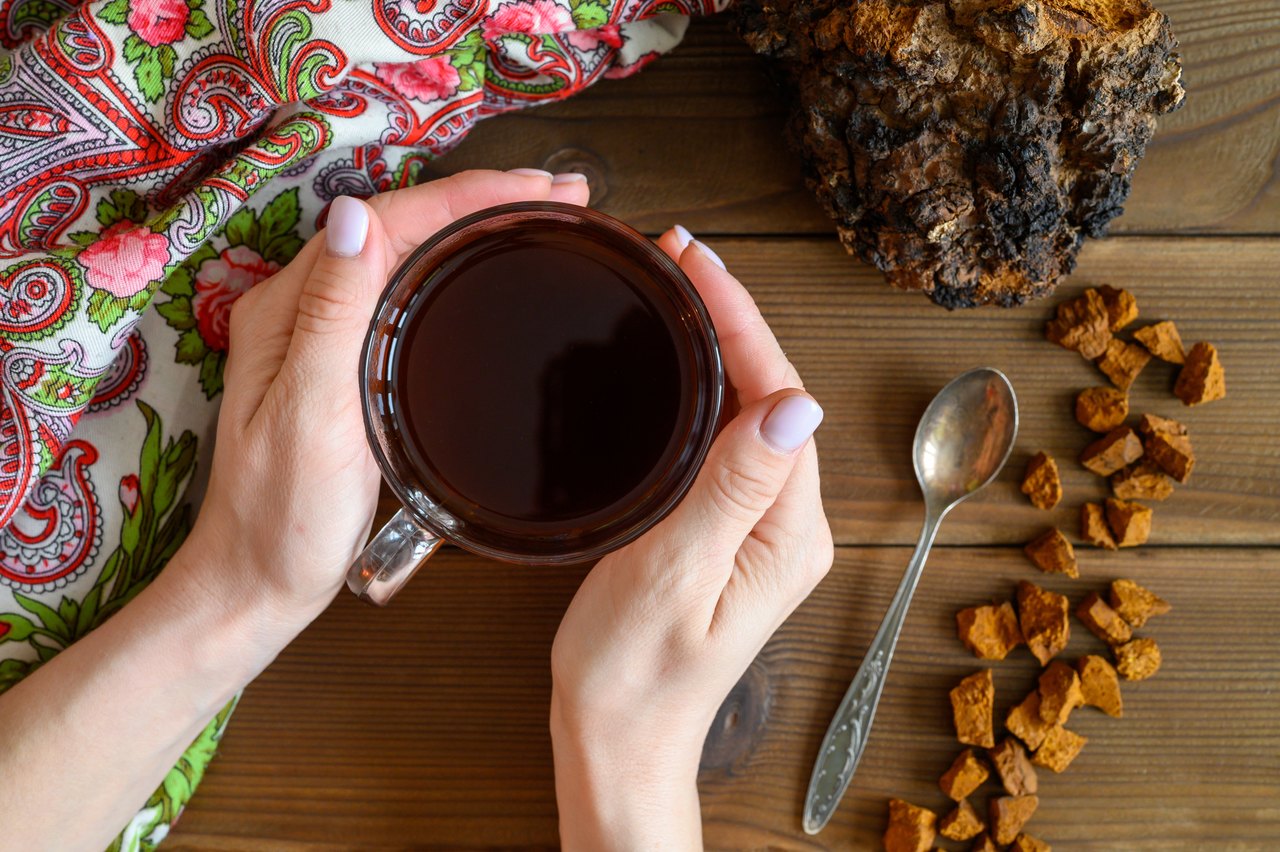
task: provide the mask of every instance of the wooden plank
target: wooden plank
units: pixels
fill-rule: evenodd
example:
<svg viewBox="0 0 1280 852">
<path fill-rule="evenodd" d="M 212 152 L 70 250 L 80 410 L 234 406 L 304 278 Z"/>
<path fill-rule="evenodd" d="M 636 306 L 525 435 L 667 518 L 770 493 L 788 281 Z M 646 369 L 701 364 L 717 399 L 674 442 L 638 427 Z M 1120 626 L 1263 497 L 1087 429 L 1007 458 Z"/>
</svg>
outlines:
<svg viewBox="0 0 1280 852">
<path fill-rule="evenodd" d="M 732 694 L 707 743 L 701 779 L 707 846 L 712 849 L 872 849 L 882 829 L 885 799 L 894 794 L 938 810 L 946 803 L 934 783 L 958 749 L 949 732 L 948 688 L 980 665 L 954 640 L 954 610 L 1009 593 L 1018 578 L 1038 579 L 1075 600 L 1123 574 L 1167 596 L 1175 611 L 1147 626 L 1164 651 L 1164 668 L 1153 680 L 1125 686 L 1125 718 L 1116 721 L 1090 710 L 1078 710 L 1070 726 L 1091 739 L 1077 763 L 1061 776 L 1041 773 L 1042 805 L 1030 828 L 1058 850 L 1270 850 L 1280 842 L 1280 717 L 1273 711 L 1274 685 L 1280 676 L 1279 568 L 1274 550 L 1232 549 L 1141 550 L 1123 553 L 1079 581 L 1035 576 L 1014 548 L 943 548 L 936 551 L 911 611 L 862 769 L 831 826 L 818 838 L 805 838 L 798 825 L 802 797 L 816 746 L 907 561 L 907 548 L 841 548 L 833 572 L 772 640 Z M 364 607 L 345 594 L 248 689 L 212 766 L 166 849 L 553 848 L 556 842 L 554 794 L 547 732 L 548 652 L 558 621 L 582 574 L 581 568 L 525 569 L 488 563 L 446 549 L 386 611 Z M 1024 649 L 995 666 L 998 706 L 1005 708 L 1033 685 L 1037 667 Z M 1077 625 L 1066 657 L 1103 651 L 1099 642 Z"/>
<path fill-rule="evenodd" d="M 1053 305 L 948 313 L 918 295 L 889 290 L 874 270 L 850 259 L 828 241 L 807 239 L 718 239 L 712 244 L 751 290 L 828 417 L 818 433 L 827 511 L 838 542 L 850 544 L 914 544 L 923 512 L 909 454 L 916 421 L 934 393 L 959 371 L 982 364 L 1005 370 L 1019 395 L 1022 423 L 1015 454 L 998 482 L 957 509 L 942 527 L 941 542 L 971 544 L 1022 543 L 1052 523 L 1074 536 L 1080 503 L 1105 497 L 1104 483 L 1074 461 L 1093 436 L 1073 419 L 1074 395 L 1086 386 L 1107 384 L 1106 378 L 1079 356 L 1043 341 L 1042 327 Z M 1124 238 L 1092 243 L 1062 297 L 1074 296 L 1086 284 L 1107 282 L 1134 290 L 1142 312 L 1139 324 L 1164 318 L 1176 321 L 1188 346 L 1201 338 L 1215 342 L 1227 370 L 1228 398 L 1189 410 L 1171 395 L 1176 367 L 1153 360 L 1131 390 L 1133 417 L 1146 410 L 1187 422 L 1200 461 L 1190 481 L 1156 509 L 1152 544 L 1280 544 L 1280 455 L 1271 436 L 1280 416 L 1280 373 L 1275 329 L 1280 322 L 1280 239 Z M 1058 458 L 1067 496 L 1054 512 L 1036 511 L 1017 491 L 1025 461 L 1041 448 Z M 394 503 L 385 496 L 379 518 L 390 516 Z M 1107 555 L 1089 551 L 1081 559 L 1105 559 Z"/>
<path fill-rule="evenodd" d="M 683 46 L 631 79 L 604 82 L 564 103 L 481 122 L 462 146 L 439 163 L 443 172 L 479 167 L 545 166 L 558 170 L 575 167 L 592 175 L 604 187 L 601 208 L 649 232 L 660 231 L 679 221 L 698 233 L 834 233 L 802 185 L 798 163 L 780 139 L 786 110 L 762 63 L 728 29 L 722 18 L 694 22 Z M 1158 5 L 1169 15 L 1182 46 L 1189 97 L 1183 109 L 1163 119 L 1145 162 L 1138 169 L 1126 214 L 1115 223 L 1115 233 L 1193 232 L 1276 233 L 1280 220 L 1280 5 L 1272 0 L 1169 0 Z"/>
</svg>

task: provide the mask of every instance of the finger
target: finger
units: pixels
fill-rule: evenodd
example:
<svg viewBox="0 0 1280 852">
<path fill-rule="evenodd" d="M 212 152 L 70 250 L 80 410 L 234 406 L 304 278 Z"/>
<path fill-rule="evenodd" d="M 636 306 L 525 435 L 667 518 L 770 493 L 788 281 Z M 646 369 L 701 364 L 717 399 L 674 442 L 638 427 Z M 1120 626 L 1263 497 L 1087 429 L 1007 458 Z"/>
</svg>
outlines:
<svg viewBox="0 0 1280 852">
<path fill-rule="evenodd" d="M 323 232 L 324 252 L 318 252 L 298 294 L 291 338 L 279 375 L 289 380 L 273 382 L 267 393 L 268 401 L 274 392 L 288 397 L 278 401 L 306 416 L 313 408 L 317 416 L 334 409 L 333 387 L 358 388 L 358 360 L 371 317 L 386 280 L 389 259 L 385 254 L 386 238 L 379 218 L 368 204 L 345 195 L 334 200 L 330 208 L 326 227 Z"/>
<path fill-rule="evenodd" d="M 681 225 L 677 224 L 659 236 L 655 243 L 675 262 L 679 263 L 681 253 L 693 239 L 692 234 Z"/>
<path fill-rule="evenodd" d="M 681 229 L 673 229 L 674 238 L 679 242 L 688 234 L 689 240 L 679 255 L 679 262 L 704 301 L 715 328 L 728 378 L 737 391 L 740 404 L 745 406 L 783 388 L 803 386 L 798 374 L 785 355 L 750 294 L 725 268 L 719 257 L 705 245 Z"/>
<path fill-rule="evenodd" d="M 399 258 L 412 251 L 428 238 L 457 219 L 491 206 L 520 201 L 548 200 L 551 196 L 553 176 L 548 172 L 532 169 L 519 169 L 510 172 L 488 171 L 468 171 L 371 198 L 368 203 L 384 224 L 385 251 L 390 258 Z M 565 193 L 582 191 L 567 189 Z"/>
<path fill-rule="evenodd" d="M 590 190 L 587 176 L 577 172 L 566 172 L 552 176 L 549 200 L 572 204 L 579 206 L 586 206 L 589 200 Z"/>
<path fill-rule="evenodd" d="M 811 397 L 797 389 L 786 389 L 748 406 L 721 431 L 686 498 L 656 529 L 658 541 L 667 549 L 687 549 L 687 542 L 697 542 L 712 565 L 731 568 L 734 556 L 783 490 L 805 446 L 821 420 L 823 411 Z"/>
<path fill-rule="evenodd" d="M 317 256 L 323 253 L 323 241 L 312 238 L 284 269 L 254 287 L 235 302 L 230 313 L 228 354 L 223 373 L 225 389 L 219 420 L 241 427 L 249 421 L 260 406 L 269 385 L 278 373 L 291 341 L 297 307 L 297 295 Z"/>
</svg>

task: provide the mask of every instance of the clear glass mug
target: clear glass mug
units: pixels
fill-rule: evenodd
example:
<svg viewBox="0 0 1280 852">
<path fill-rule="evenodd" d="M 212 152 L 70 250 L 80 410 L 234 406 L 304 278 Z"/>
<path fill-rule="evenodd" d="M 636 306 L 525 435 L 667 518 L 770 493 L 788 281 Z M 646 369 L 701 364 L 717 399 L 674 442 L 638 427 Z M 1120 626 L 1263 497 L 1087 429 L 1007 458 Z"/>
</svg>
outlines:
<svg viewBox="0 0 1280 852">
<path fill-rule="evenodd" d="M 650 240 L 614 218 L 587 208 L 553 202 L 523 202 L 490 208 L 457 221 L 427 240 L 395 271 L 381 297 L 364 344 L 360 367 L 360 390 L 367 437 L 385 481 L 402 506 L 372 540 L 348 570 L 347 586 L 364 601 L 384 606 L 443 542 L 501 561 L 525 564 L 565 564 L 594 560 L 634 540 L 667 515 L 689 490 L 719 428 L 724 400 L 724 371 L 715 331 L 701 298 L 679 267 Z M 414 306 L 428 292 L 441 265 L 477 239 L 549 225 L 578 232 L 647 272 L 645 292 L 647 300 L 665 299 L 680 318 L 678 346 L 686 346 L 694 376 L 683 384 L 689 399 L 676 429 L 677 450 L 638 501 L 592 527 L 559 535 L 524 537 L 502 534 L 466 518 L 425 482 L 407 452 L 390 379 L 401 333 Z"/>
</svg>

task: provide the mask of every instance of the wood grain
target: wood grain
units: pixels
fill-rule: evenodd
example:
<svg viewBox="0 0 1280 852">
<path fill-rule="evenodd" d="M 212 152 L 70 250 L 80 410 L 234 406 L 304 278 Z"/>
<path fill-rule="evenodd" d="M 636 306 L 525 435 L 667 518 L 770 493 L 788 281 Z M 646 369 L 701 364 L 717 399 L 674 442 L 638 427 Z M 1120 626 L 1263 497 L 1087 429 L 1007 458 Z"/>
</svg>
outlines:
<svg viewBox="0 0 1280 852">
<path fill-rule="evenodd" d="M 722 714 L 707 743 L 700 780 L 708 849 L 876 849 L 887 796 L 897 795 L 938 810 L 946 804 L 934 783 L 958 749 L 951 735 L 946 690 L 980 665 L 953 638 L 954 610 L 1010 593 L 1016 579 L 1039 580 L 1076 600 L 1117 576 L 1131 576 L 1169 598 L 1175 609 L 1143 630 L 1162 646 L 1165 666 L 1154 679 L 1125 686 L 1125 718 L 1116 721 L 1090 710 L 1077 711 L 1070 726 L 1091 739 L 1078 761 L 1061 777 L 1042 771 L 1041 807 L 1030 828 L 1060 850 L 1265 850 L 1280 845 L 1280 718 L 1273 705 L 1280 646 L 1280 569 L 1273 549 L 1150 549 L 1118 554 L 1077 581 L 1036 576 L 1012 548 L 943 548 L 936 551 L 909 618 L 864 762 L 832 825 L 816 839 L 799 832 L 800 802 L 819 740 L 909 556 L 906 548 L 842 548 L 830 576 L 769 643 L 731 698 L 737 714 Z M 372 610 L 344 595 L 248 689 L 208 774 L 166 848 L 180 850 L 553 848 L 557 838 L 547 719 L 549 648 L 559 617 L 581 577 L 581 569 L 519 569 L 445 550 L 386 611 Z M 995 666 L 998 707 L 1012 704 L 1033 685 L 1037 665 L 1023 649 Z M 1101 651 L 1100 643 L 1076 624 L 1066 657 Z"/>
<path fill-rule="evenodd" d="M 604 82 L 564 103 L 487 120 L 478 125 L 467 142 L 437 165 L 443 173 L 476 167 L 541 166 L 585 171 L 603 187 L 600 208 L 653 233 L 678 222 L 701 234 L 794 233 L 833 234 L 833 229 L 801 184 L 798 160 L 783 145 L 784 101 L 768 77 L 763 61 L 751 53 L 720 19 L 694 21 L 683 45 L 633 78 Z M 1216 232 L 1221 233 L 1277 233 L 1280 216 L 1280 4 L 1266 0 L 1174 0 L 1157 4 L 1169 15 L 1181 43 L 1188 97 L 1182 110 L 1165 117 L 1137 173 L 1127 211 L 1113 226 L 1114 233 Z"/>
<path fill-rule="evenodd" d="M 818 434 L 826 508 L 838 542 L 848 544 L 914 544 L 923 514 L 909 450 L 916 422 L 935 391 L 961 370 L 986 364 L 1007 372 L 1020 398 L 1021 428 L 1014 454 L 998 482 L 957 509 L 942 528 L 941 542 L 971 544 L 1023 543 L 1051 523 L 1075 536 L 1080 503 L 1105 497 L 1105 482 L 1082 468 L 1074 459 L 1094 436 L 1074 420 L 1074 395 L 1087 386 L 1108 384 L 1107 378 L 1076 354 L 1045 342 L 1041 333 L 1052 304 L 949 314 L 919 296 L 888 290 L 875 270 L 848 259 L 838 247 L 819 239 L 719 239 L 713 245 L 753 293 L 811 391 L 826 409 L 826 419 Z M 1152 544 L 1280 544 L 1280 453 L 1272 436 L 1280 415 L 1280 348 L 1275 331 L 1280 322 L 1280 240 L 1200 238 L 1121 238 L 1090 244 L 1063 298 L 1074 295 L 1087 284 L 1105 282 L 1133 289 L 1143 313 L 1136 326 L 1162 318 L 1176 321 L 1187 344 L 1206 338 L 1216 345 L 1227 370 L 1228 398 L 1188 410 L 1171 393 L 1177 367 L 1153 360 L 1131 390 L 1133 420 L 1144 410 L 1180 419 L 1188 425 L 1199 460 L 1190 481 L 1156 509 Z M 1058 458 L 1067 494 L 1056 511 L 1035 510 L 1017 491 L 1026 459 L 1042 448 Z M 1082 560 L 1106 560 L 1106 553 L 1084 551 Z M 379 515 L 387 518 L 395 505 L 387 495 Z"/>
</svg>

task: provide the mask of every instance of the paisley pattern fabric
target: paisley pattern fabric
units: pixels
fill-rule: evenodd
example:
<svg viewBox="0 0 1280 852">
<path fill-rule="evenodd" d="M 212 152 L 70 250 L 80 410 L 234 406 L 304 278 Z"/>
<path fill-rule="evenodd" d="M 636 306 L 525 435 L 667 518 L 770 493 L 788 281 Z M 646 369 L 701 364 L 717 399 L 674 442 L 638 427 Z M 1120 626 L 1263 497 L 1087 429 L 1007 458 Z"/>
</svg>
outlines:
<svg viewBox="0 0 1280 852">
<path fill-rule="evenodd" d="M 729 0 L 94 0 L 0 0 L 0 692 L 107 619 L 147 585 L 184 540 L 203 487 L 226 354 L 229 308 L 238 296 L 282 267 L 323 223 L 328 203 L 339 194 L 366 196 L 423 180 L 425 163 L 456 145 L 480 118 L 566 97 L 604 78 L 629 75 L 678 43 L 690 15 L 718 12 Z M 199 781 L 230 716 L 230 706 L 209 727 L 114 844 L 119 849 L 149 849 L 162 839 Z"/>
</svg>

